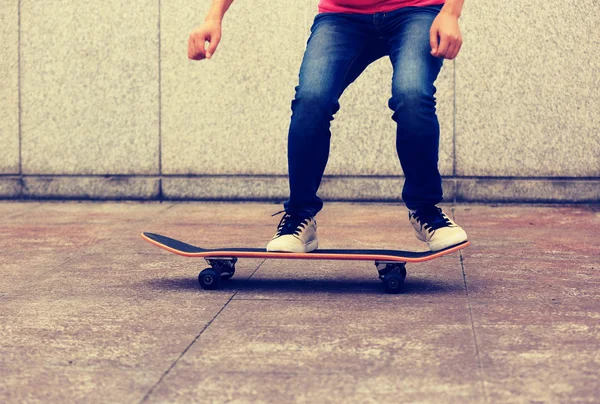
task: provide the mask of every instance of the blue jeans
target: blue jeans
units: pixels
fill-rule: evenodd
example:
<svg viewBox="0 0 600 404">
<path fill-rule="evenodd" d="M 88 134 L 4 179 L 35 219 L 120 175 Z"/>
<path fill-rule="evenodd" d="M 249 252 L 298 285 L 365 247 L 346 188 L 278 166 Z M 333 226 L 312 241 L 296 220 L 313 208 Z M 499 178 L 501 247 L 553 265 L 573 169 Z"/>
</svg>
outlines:
<svg viewBox="0 0 600 404">
<path fill-rule="evenodd" d="M 330 123 L 340 106 L 338 100 L 345 89 L 373 62 L 388 54 L 393 67 L 392 94 L 387 106 L 393 111 L 392 119 L 397 123 L 396 148 L 405 177 L 402 198 L 409 210 L 439 203 L 442 199 L 441 177 L 438 170 L 439 124 L 436 114 L 435 88 L 434 84 L 444 60 L 430 55 L 429 29 L 443 5 L 422 7 L 405 7 L 390 12 L 370 14 L 320 13 L 315 17 L 299 73 L 299 85 L 295 87 L 296 93 L 291 105 L 292 114 L 288 137 L 288 166 L 290 197 L 283 205 L 287 212 L 315 216 L 324 206 L 317 193 L 328 160 L 331 134 Z"/>
</svg>

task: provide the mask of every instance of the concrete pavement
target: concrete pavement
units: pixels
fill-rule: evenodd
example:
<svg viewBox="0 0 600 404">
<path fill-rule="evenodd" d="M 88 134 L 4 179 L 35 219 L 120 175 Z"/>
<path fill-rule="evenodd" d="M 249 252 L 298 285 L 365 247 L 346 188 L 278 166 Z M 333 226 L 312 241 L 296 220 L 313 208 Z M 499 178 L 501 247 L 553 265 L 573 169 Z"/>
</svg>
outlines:
<svg viewBox="0 0 600 404">
<path fill-rule="evenodd" d="M 4 202 L 0 206 L 0 402 L 149 402 L 223 402 L 396 403 L 400 402 L 535 403 L 599 402 L 600 384 L 600 208 L 596 206 L 443 205 L 468 234 L 473 245 L 460 252 L 420 264 L 409 264 L 404 294 L 385 295 L 373 264 L 368 262 L 239 259 L 235 277 L 219 292 L 199 289 L 196 276 L 206 265 L 203 260 L 174 256 L 147 243 L 138 235 L 143 231 L 156 232 L 206 247 L 241 246 L 262 247 L 272 235 L 280 217 L 270 217 L 281 205 L 254 203 L 142 203 Z M 358 204 L 328 203 L 318 217 L 321 248 L 382 248 L 425 249 L 414 237 L 404 207 L 388 204 Z"/>
</svg>

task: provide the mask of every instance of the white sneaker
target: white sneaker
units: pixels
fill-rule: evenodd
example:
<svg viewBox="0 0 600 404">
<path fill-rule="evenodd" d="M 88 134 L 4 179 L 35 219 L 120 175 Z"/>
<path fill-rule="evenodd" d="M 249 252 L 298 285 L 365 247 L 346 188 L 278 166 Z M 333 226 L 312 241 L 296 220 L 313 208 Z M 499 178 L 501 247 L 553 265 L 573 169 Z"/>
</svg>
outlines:
<svg viewBox="0 0 600 404">
<path fill-rule="evenodd" d="M 312 251 L 318 248 L 317 229 L 317 224 L 315 219 L 311 217 L 308 218 L 287 213 L 285 213 L 280 222 L 277 228 L 277 232 L 268 244 L 266 248 L 268 252 L 295 252 L 300 253 Z"/>
<path fill-rule="evenodd" d="M 465 231 L 442 212 L 442 209 L 435 206 L 429 208 L 419 209 L 415 212 L 409 212 L 409 219 L 414 229 L 418 239 L 427 243 L 431 251 L 438 251 L 461 243 L 467 240 L 467 235 Z"/>
</svg>

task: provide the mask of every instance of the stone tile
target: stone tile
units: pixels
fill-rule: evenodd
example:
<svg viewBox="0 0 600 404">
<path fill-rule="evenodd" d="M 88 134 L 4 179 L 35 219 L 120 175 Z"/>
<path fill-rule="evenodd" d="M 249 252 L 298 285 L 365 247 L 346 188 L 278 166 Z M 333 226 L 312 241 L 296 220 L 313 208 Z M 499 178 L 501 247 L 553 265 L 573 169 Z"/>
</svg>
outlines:
<svg viewBox="0 0 600 404">
<path fill-rule="evenodd" d="M 24 366 L 20 363 L 7 363 L 0 368 L 0 376 L 3 380 L 0 384 L 0 400 L 7 403 L 28 402 L 60 403 L 73 402 L 96 402 L 100 403 L 121 402 L 139 402 L 148 390 L 161 376 L 162 369 L 150 369 L 138 370 L 111 368 L 92 368 L 80 367 L 68 364 L 64 366 Z"/>
<path fill-rule="evenodd" d="M 0 53 L 2 57 L 0 61 L 0 76 L 1 80 L 0 103 L 0 144 L 2 144 L 2 159 L 0 159 L 0 174 L 19 174 L 19 162 L 19 86 L 19 9 L 19 0 L 4 0 L 0 9 L 0 46 Z M 0 197 L 11 196 L 4 187 L 0 178 Z"/>
<path fill-rule="evenodd" d="M 207 266 L 202 258 L 196 260 L 171 254 L 165 251 L 166 255 L 120 254 L 101 259 L 102 254 L 94 253 L 76 259 L 61 267 L 59 271 L 53 271 L 52 278 L 64 277 L 67 272 L 70 280 L 70 285 L 62 290 L 61 294 L 73 293 L 77 294 L 92 289 L 111 295 L 138 296 L 145 298 L 163 294 L 186 294 L 194 298 L 204 298 L 211 299 L 225 296 L 230 297 L 233 292 L 225 287 L 222 291 L 206 292 L 201 289 L 198 283 L 198 273 Z M 245 260 L 236 264 L 236 278 L 241 280 L 250 276 L 255 270 L 257 266 L 256 260 Z M 47 286 L 42 293 L 49 295 L 55 293 Z M 40 284 L 39 289 L 50 284 L 52 280 L 48 280 L 45 284 Z M 110 274 L 111 280 L 105 280 Z"/>
<path fill-rule="evenodd" d="M 145 0 L 124 3 L 119 0 L 112 0 L 98 4 L 67 0 L 58 5 L 54 3 L 26 3 L 21 4 L 22 102 L 22 150 L 23 172 L 29 174 L 158 174 L 159 117 L 158 112 L 158 3 Z"/>
<path fill-rule="evenodd" d="M 596 402 L 600 387 L 597 381 L 600 359 L 598 352 L 600 340 L 600 330 L 597 323 L 593 325 L 578 324 L 575 318 L 561 323 L 547 322 L 543 325 L 534 324 L 496 325 L 477 327 L 476 331 L 486 388 L 490 402 Z"/>
<path fill-rule="evenodd" d="M 521 301 L 517 305 L 505 300 L 498 300 L 480 299 L 476 298 L 470 300 L 474 325 L 478 327 L 483 326 L 530 326 L 534 327 L 541 326 L 549 326 L 556 330 L 562 330 L 566 333 L 570 331 L 579 331 L 588 330 L 591 343 L 600 337 L 598 326 L 600 318 L 600 308 L 594 299 L 561 299 Z M 578 336 L 584 337 L 583 333 Z"/>
<path fill-rule="evenodd" d="M 371 303 L 366 301 L 322 302 L 276 302 L 257 300 L 235 300 L 230 303 L 201 338 L 212 342 L 213 352 L 205 352 L 202 343 L 191 348 L 190 355 L 182 358 L 181 365 L 191 365 L 208 369 L 268 372 L 290 372 L 357 373 L 380 370 L 391 367 L 399 367 L 398 362 L 411 360 L 410 356 L 420 356 L 426 352 L 431 352 L 420 359 L 420 364 L 442 361 L 447 364 L 454 358 L 469 363 L 474 350 L 466 302 L 443 306 L 431 304 L 403 304 L 379 302 L 377 314 L 373 314 Z M 448 350 L 449 356 L 439 355 L 439 350 Z M 415 375 L 421 370 L 416 365 L 412 371 Z"/>
<path fill-rule="evenodd" d="M 46 254 L 55 254 L 60 252 L 73 253 L 82 253 L 96 244 L 111 237 L 106 227 L 94 227 L 84 224 L 65 224 L 57 225 L 38 223 L 40 224 L 18 225 L 9 225 L 0 227 L 0 249 L 16 253 L 25 254 L 32 256 Z"/>
<path fill-rule="evenodd" d="M 0 264 L 1 294 L 38 281 L 38 277 L 49 272 L 59 270 L 61 266 L 78 257 L 92 253 L 98 253 L 98 257 L 108 254 L 159 253 L 158 249 L 145 249 L 149 246 L 139 237 L 145 226 L 152 222 L 152 218 L 163 210 L 168 208 L 168 204 L 98 203 L 57 202 L 44 204 L 26 203 L 0 203 L 0 212 L 6 220 L 0 228 L 0 249 L 3 253 L 3 260 Z M 155 257 L 145 260 L 161 260 Z"/>
<path fill-rule="evenodd" d="M 289 7 L 285 1 L 271 3 L 268 25 L 256 24 L 255 20 L 264 19 L 264 12 L 248 2 L 232 5 L 224 20 L 222 38 L 213 60 L 187 61 L 186 42 L 191 28 L 199 24 L 208 6 L 203 9 L 173 2 L 162 4 L 161 16 L 162 90 L 162 141 L 163 173 L 180 175 L 199 174 L 285 175 L 287 171 L 287 138 L 294 88 L 298 83 L 298 74 L 313 19 L 318 10 L 313 2 L 303 2 L 302 7 Z M 333 136 L 330 161 L 326 173 L 330 175 L 400 175 L 401 171 L 395 149 L 396 124 L 391 119 L 392 112 L 388 107 L 392 69 L 388 58 L 382 58 L 369 67 L 358 80 L 347 89 L 340 101 L 343 106 L 332 123 Z M 452 174 L 453 66 L 448 62 L 438 81 L 439 112 L 442 132 L 441 169 L 444 174 Z M 277 183 L 267 195 L 286 189 Z"/>
<path fill-rule="evenodd" d="M 2 224 L 5 225 L 11 222 L 16 218 L 23 215 L 26 212 L 31 213 L 32 210 L 40 207 L 42 205 L 40 203 L 31 201 L 0 201 L 0 215 L 3 219 Z"/>
<path fill-rule="evenodd" d="M 169 203 L 169 208 L 156 217 L 161 223 L 178 226 L 184 229 L 191 224 L 195 224 L 200 228 L 205 225 L 240 226 L 240 227 L 262 225 L 272 225 L 274 229 L 280 219 L 280 216 L 272 217 L 271 215 L 284 209 L 282 205 L 278 203 L 250 202 L 201 201 L 175 201 Z"/>
<path fill-rule="evenodd" d="M 257 177 L 234 177 L 230 176 L 220 177 L 186 177 L 166 177 L 162 179 L 163 196 L 167 199 L 172 200 L 234 200 L 286 200 L 289 196 L 289 187 L 287 178 L 279 177 L 269 177 L 265 176 Z"/>
<path fill-rule="evenodd" d="M 364 397 L 374 394 L 370 399 L 379 402 L 379 398 L 392 397 L 397 400 L 427 393 L 469 397 L 478 394 L 475 357 L 466 304 L 448 306 L 408 304 L 401 309 L 394 303 L 379 303 L 377 314 L 373 315 L 371 302 L 302 302 L 232 301 L 188 352 L 152 395 L 153 400 L 184 400 L 201 391 L 212 396 L 219 387 L 223 396 L 240 399 L 253 397 L 269 401 L 278 401 L 290 397 L 315 398 L 325 387 L 340 394 L 337 398 Z M 285 391 L 270 386 L 286 383 Z M 380 384 L 381 390 L 375 390 L 375 384 Z M 257 375 L 261 376 L 262 382 L 258 384 Z M 237 380 L 237 384 L 230 384 L 230 380 Z M 225 379 L 216 375 L 229 375 Z"/>
<path fill-rule="evenodd" d="M 289 196 L 289 186 L 287 177 L 273 177 L 259 176 L 255 177 L 239 176 L 204 176 L 200 177 L 167 177 L 162 180 L 164 197 L 171 200 L 265 200 L 286 201 Z M 353 202 L 368 201 L 390 201 L 401 202 L 402 188 L 405 180 L 401 177 L 378 178 L 374 177 L 330 177 L 323 178 L 318 194 L 325 202 L 332 201 L 349 201 Z M 444 179 L 442 183 L 445 201 L 452 201 L 455 197 L 455 179 Z"/>
<path fill-rule="evenodd" d="M 282 204 L 276 203 L 236 202 L 237 203 L 210 201 L 184 202 L 170 202 L 171 207 L 155 217 L 160 224 L 178 227 L 185 229 L 191 225 L 198 226 L 200 231 L 203 225 L 212 226 L 229 226 L 242 228 L 268 226 L 271 230 L 275 229 L 281 218 L 282 214 L 272 215 L 283 210 Z M 370 242 L 364 231 L 365 227 L 370 229 L 368 235 L 376 237 L 380 234 L 389 235 L 390 229 L 412 230 L 408 221 L 408 210 L 399 204 L 385 203 L 354 203 L 328 202 L 318 214 L 317 219 L 321 225 L 318 231 L 334 232 L 338 235 L 343 234 L 343 228 L 356 233 L 362 227 L 364 237 L 361 242 Z M 395 242 L 386 240 L 386 244 Z M 381 227 L 384 231 L 378 232 Z"/>
<path fill-rule="evenodd" d="M 539 230 L 541 236 L 557 234 L 550 231 L 559 227 L 563 229 L 571 229 L 575 228 L 584 230 L 585 232 L 592 231 L 600 224 L 600 212 L 595 211 L 592 206 L 580 205 L 556 205 L 494 204 L 466 204 L 454 206 L 454 215 L 456 219 L 474 228 L 484 229 L 493 226 L 495 231 L 500 230 L 522 229 L 529 231 Z"/>
<path fill-rule="evenodd" d="M 159 178 L 130 176 L 126 177 L 112 177 L 108 176 L 98 177 L 77 177 L 28 176 L 24 178 L 23 196 L 28 198 L 53 199 L 118 199 L 157 199 L 159 194 Z"/>
<path fill-rule="evenodd" d="M 230 298 L 232 294 L 224 291 L 210 294 L 201 293 L 195 277 L 183 278 L 187 268 L 169 259 L 156 258 L 149 260 L 137 254 L 125 255 L 89 254 L 63 264 L 21 289 L 12 291 L 1 299 L 2 306 L 0 335 L 3 341 L 1 362 L 30 363 L 34 365 L 65 366 L 70 361 L 78 366 L 103 368 L 112 367 L 138 369 L 159 366 L 165 370 L 194 339 Z M 240 272 L 243 277 L 245 268 L 241 267 Z"/>
<path fill-rule="evenodd" d="M 404 177 L 391 178 L 357 177 L 337 177 L 331 178 L 325 177 L 322 182 L 319 194 L 324 200 L 328 199 L 342 201 L 391 201 L 402 202 L 402 188 L 404 184 Z M 455 181 L 452 179 L 444 179 L 442 183 L 443 194 L 446 201 L 452 201 L 455 196 Z"/>
<path fill-rule="evenodd" d="M 594 34 L 598 19 L 594 0 L 564 3 L 559 7 L 547 8 L 545 1 L 537 0 L 514 7 L 508 3 L 466 3 L 460 20 L 464 43 L 456 63 L 456 173 L 465 176 L 521 176 L 596 177 L 600 171 L 600 143 L 596 141 L 600 125 L 600 115 L 592 111 L 600 111 L 600 99 L 596 90 L 600 85 L 600 77 L 593 67 L 600 63 L 600 56 L 595 52 L 598 42 Z M 490 21 L 493 21 L 494 33 L 490 35 Z M 549 35 L 538 35 L 544 31 Z"/>
<path fill-rule="evenodd" d="M 69 224 L 74 226 L 78 224 L 92 226 L 98 225 L 113 226 L 127 225 L 138 222 L 142 223 L 148 221 L 154 220 L 164 214 L 172 205 L 171 203 L 149 202 L 132 202 L 128 201 L 112 202 L 70 201 L 45 201 L 41 203 L 27 202 L 7 202 L 0 204 L 0 208 L 14 206 L 20 206 L 27 210 L 27 216 L 20 215 L 10 218 L 10 224 L 29 226 L 36 224 L 59 225 Z"/>
<path fill-rule="evenodd" d="M 22 288 L 27 287 L 39 281 L 40 277 L 58 268 L 80 254 L 76 252 L 70 251 L 37 253 L 39 252 L 29 253 L 26 251 L 10 251 L 2 255 L 2 262 L 0 262 L 0 296 L 8 294 L 13 291 Z"/>
<path fill-rule="evenodd" d="M 194 260 L 167 253 L 160 255 L 138 254 L 134 252 L 110 254 L 93 252 L 76 254 L 72 252 L 58 253 L 54 256 L 46 257 L 45 269 L 42 277 L 33 278 L 27 285 L 28 292 L 37 292 L 40 296 L 60 298 L 87 295 L 91 297 L 139 298 L 143 300 L 167 293 L 190 294 L 194 296 L 209 298 L 232 295 L 230 290 L 226 290 L 205 294 L 198 284 L 197 277 L 200 270 L 207 266 L 203 260 Z M 252 259 L 236 265 L 236 278 L 245 279 L 257 268 Z M 29 262 L 41 261 L 44 256 L 40 254 L 28 258 Z M 13 273 L 24 272 L 27 266 L 12 268 Z M 11 280 L 16 284 L 18 276 Z M 12 288 L 12 295 L 17 288 Z"/>
<path fill-rule="evenodd" d="M 455 208 L 456 221 L 467 230 L 472 245 L 463 251 L 464 265 L 470 295 L 475 298 L 506 299 L 522 300 L 541 299 L 548 301 L 552 299 L 593 299 L 600 296 L 596 279 L 600 265 L 600 249 L 597 242 L 597 236 L 600 225 L 600 216 L 590 208 L 578 207 L 503 206 L 499 207 L 474 206 Z M 569 238 L 568 234 L 578 234 Z"/>
<path fill-rule="evenodd" d="M 475 298 L 524 300 L 539 299 L 546 301 L 561 299 L 597 299 L 600 295 L 600 284 L 597 280 L 599 267 L 598 261 L 594 264 L 580 260 L 573 262 L 565 261 L 559 262 L 548 260 L 537 263 L 535 259 L 529 260 L 510 260 L 506 263 L 500 263 L 494 264 L 494 260 L 482 260 L 469 258 L 465 253 L 465 269 L 467 276 L 469 294 Z"/>
<path fill-rule="evenodd" d="M 21 196 L 21 192 L 22 184 L 20 178 L 16 177 L 0 177 L 0 199 L 15 199 Z"/>
<path fill-rule="evenodd" d="M 562 202 L 569 203 L 594 202 L 600 200 L 600 181 L 594 180 L 562 180 L 558 179 L 542 180 L 501 179 L 497 180 L 489 179 L 460 179 L 456 181 L 456 201 L 486 202 L 540 202 L 553 203 Z"/>
<path fill-rule="evenodd" d="M 172 377 L 161 383 L 147 401 L 153 403 L 171 402 L 178 403 L 201 403 L 209 401 L 214 403 L 237 402 L 283 402 L 316 403 L 360 402 L 371 403 L 424 402 L 446 402 L 479 403 L 484 399 L 477 382 L 467 379 L 456 379 L 450 382 L 443 376 L 431 374 L 416 377 L 408 373 L 412 364 L 405 369 L 392 369 L 388 372 L 373 374 L 361 374 L 290 372 L 254 372 L 222 371 L 211 373 L 177 373 L 177 377 Z"/>
<path fill-rule="evenodd" d="M 9 363 L 28 363 L 31 368 L 50 366 L 66 366 L 71 364 L 92 370 L 117 369 L 142 370 L 146 368 L 166 370 L 206 326 L 224 305 L 228 298 L 224 295 L 208 299 L 197 292 L 194 296 L 177 293 L 155 294 L 152 298 L 136 296 L 112 296 L 98 293 L 60 296 L 46 295 L 35 298 L 29 295 L 26 302 L 19 297 L 2 297 L 3 310 L 1 316 L 4 323 L 1 331 L 3 342 L 1 363 L 2 367 Z M 64 287 L 59 283 L 54 283 L 55 288 Z"/>
</svg>

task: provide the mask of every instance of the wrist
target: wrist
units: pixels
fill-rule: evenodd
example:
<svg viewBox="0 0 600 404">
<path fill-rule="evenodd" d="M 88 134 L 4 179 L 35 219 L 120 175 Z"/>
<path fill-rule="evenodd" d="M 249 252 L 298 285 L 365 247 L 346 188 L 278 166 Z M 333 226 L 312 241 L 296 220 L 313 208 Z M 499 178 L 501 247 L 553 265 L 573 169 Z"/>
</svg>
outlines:
<svg viewBox="0 0 600 404">
<path fill-rule="evenodd" d="M 444 13 L 452 16 L 456 18 L 460 18 L 463 4 L 463 0 L 446 0 L 445 4 L 444 5 L 440 11 L 440 13 Z"/>
<path fill-rule="evenodd" d="M 211 22 L 221 24 L 223 18 L 221 17 L 223 16 L 215 15 L 210 15 L 210 14 L 205 17 L 204 22 Z"/>
</svg>

